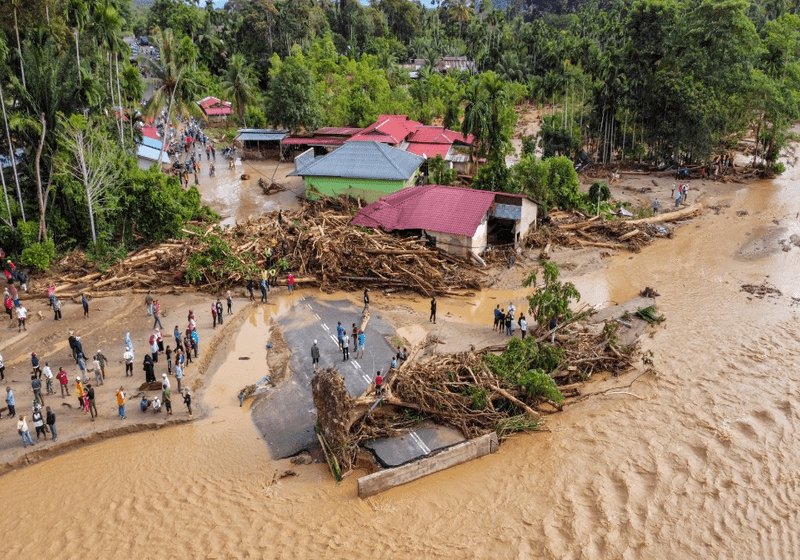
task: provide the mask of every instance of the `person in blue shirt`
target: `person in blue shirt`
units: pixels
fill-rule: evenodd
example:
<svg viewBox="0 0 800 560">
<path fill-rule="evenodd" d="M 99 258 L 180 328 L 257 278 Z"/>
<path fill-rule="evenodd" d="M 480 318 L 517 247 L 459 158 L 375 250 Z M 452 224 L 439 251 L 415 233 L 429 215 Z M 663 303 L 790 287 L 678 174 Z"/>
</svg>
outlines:
<svg viewBox="0 0 800 560">
<path fill-rule="evenodd" d="M 89 303 L 87 298 L 85 294 L 83 294 L 82 297 L 82 304 L 84 312 L 84 317 L 88 317 L 89 315 Z"/>
<path fill-rule="evenodd" d="M 338 322 L 337 327 L 337 337 L 340 350 L 343 350 L 343 340 L 345 332 L 345 330 L 341 323 L 342 322 Z"/>
<path fill-rule="evenodd" d="M 198 335 L 196 330 L 193 330 L 191 334 L 191 340 L 192 338 L 194 357 L 196 358 L 198 357 L 199 335 Z"/>
<path fill-rule="evenodd" d="M 497 330 L 500 323 L 500 318 L 502 314 L 501 310 L 500 312 L 499 303 L 494 311 L 494 321 L 493 330 Z"/>
<path fill-rule="evenodd" d="M 11 388 L 7 386 L 6 391 L 7 391 L 6 400 L 8 408 L 8 411 L 10 418 L 14 418 L 16 416 L 15 407 L 15 401 L 14 394 Z"/>
<path fill-rule="evenodd" d="M 365 340 L 365 336 L 363 330 L 359 330 L 357 337 L 357 344 L 356 359 L 363 358 L 364 352 Z"/>
</svg>

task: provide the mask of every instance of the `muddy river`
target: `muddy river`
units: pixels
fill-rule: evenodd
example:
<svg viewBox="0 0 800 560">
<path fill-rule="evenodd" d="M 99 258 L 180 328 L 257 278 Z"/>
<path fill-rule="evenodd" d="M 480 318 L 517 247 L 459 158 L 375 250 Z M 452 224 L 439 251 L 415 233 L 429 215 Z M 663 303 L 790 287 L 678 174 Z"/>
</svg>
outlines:
<svg viewBox="0 0 800 560">
<path fill-rule="evenodd" d="M 800 250 L 753 250 L 770 227 L 785 228 L 786 236 L 800 232 L 795 170 L 779 181 L 732 187 L 729 194 L 714 201 L 724 207 L 680 228 L 673 239 L 658 242 L 635 255 L 622 253 L 608 260 L 606 267 L 577 282 L 588 302 L 629 300 L 644 286 L 656 287 L 666 326 L 643 343 L 652 352 L 657 373 L 641 377 L 621 394 L 594 397 L 549 419 L 550 433 L 518 436 L 505 443 L 497 453 L 361 502 L 352 475 L 337 487 L 324 465 L 298 466 L 272 461 L 245 408 L 239 408 L 235 389 L 260 377 L 268 319 L 260 312 L 246 322 L 204 393 L 211 414 L 192 424 L 110 440 L 19 470 L 0 479 L 2 546 L 7 557 L 347 558 L 380 556 L 384 558 L 797 558 L 800 554 L 800 529 L 796 505 L 800 496 L 800 390 L 800 325 L 791 298 L 800 296 Z M 740 285 L 766 279 L 783 292 L 784 297 L 758 299 L 740 291 Z M 299 475 L 280 478 L 290 468 Z"/>
</svg>

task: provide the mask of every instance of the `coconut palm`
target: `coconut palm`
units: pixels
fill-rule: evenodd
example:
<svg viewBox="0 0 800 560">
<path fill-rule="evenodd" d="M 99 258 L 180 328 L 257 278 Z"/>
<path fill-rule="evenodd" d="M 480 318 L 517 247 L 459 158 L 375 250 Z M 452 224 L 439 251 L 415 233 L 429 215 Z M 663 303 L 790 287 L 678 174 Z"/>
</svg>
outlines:
<svg viewBox="0 0 800 560">
<path fill-rule="evenodd" d="M 156 89 L 145 106 L 144 113 L 150 117 L 154 116 L 167 107 L 166 114 L 167 127 L 164 141 L 159 157 L 159 164 L 163 158 L 163 154 L 169 140 L 173 117 L 173 109 L 182 114 L 197 113 L 198 109 L 194 101 L 197 87 L 189 72 L 189 67 L 196 53 L 190 39 L 186 36 L 179 44 L 170 28 L 159 34 L 157 40 L 160 50 L 160 66 L 151 60 L 141 57 L 139 59 L 149 66 L 152 77 L 144 81 Z"/>
<path fill-rule="evenodd" d="M 240 120 L 246 128 L 245 113 L 245 108 L 255 100 L 255 93 L 254 80 L 252 68 L 246 61 L 245 57 L 240 53 L 235 53 L 229 58 L 223 83 L 224 95 L 231 100 Z"/>
</svg>

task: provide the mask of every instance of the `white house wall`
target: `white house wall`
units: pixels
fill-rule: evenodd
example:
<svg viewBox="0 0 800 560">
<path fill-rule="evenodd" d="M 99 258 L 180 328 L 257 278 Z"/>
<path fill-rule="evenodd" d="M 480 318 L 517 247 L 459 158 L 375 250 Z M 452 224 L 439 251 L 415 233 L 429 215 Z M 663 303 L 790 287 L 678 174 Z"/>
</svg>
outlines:
<svg viewBox="0 0 800 560">
<path fill-rule="evenodd" d="M 521 218 L 515 229 L 519 236 L 520 241 L 524 238 L 526 234 L 531 228 L 535 229 L 536 225 L 538 205 L 530 200 L 523 198 L 522 203 Z"/>
</svg>

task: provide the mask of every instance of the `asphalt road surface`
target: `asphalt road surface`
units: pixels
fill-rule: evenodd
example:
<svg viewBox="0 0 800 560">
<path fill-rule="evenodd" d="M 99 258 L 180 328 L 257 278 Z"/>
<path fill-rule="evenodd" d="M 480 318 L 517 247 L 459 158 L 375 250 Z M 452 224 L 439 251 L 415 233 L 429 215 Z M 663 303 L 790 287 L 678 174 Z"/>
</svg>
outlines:
<svg viewBox="0 0 800 560">
<path fill-rule="evenodd" d="M 314 430 L 316 415 L 311 388 L 311 381 L 314 375 L 310 352 L 314 339 L 319 343 L 321 368 L 335 366 L 344 379 L 347 390 L 352 396 L 360 396 L 374 379 L 377 370 L 386 373 L 391 363 L 391 358 L 396 351 L 387 341 L 394 335 L 394 328 L 373 309 L 366 333 L 364 357 L 356 361 L 352 342 L 349 361 L 343 361 L 336 334 L 337 321 L 341 321 L 349 336 L 353 323 L 360 327 L 362 319 L 361 309 L 346 301 L 318 301 L 296 292 L 298 299 L 293 309 L 279 320 L 278 324 L 292 353 L 291 360 L 292 377 L 279 385 L 268 398 L 261 401 L 254 413 L 255 421 L 265 440 L 274 459 L 289 457 L 318 445 Z"/>
</svg>

